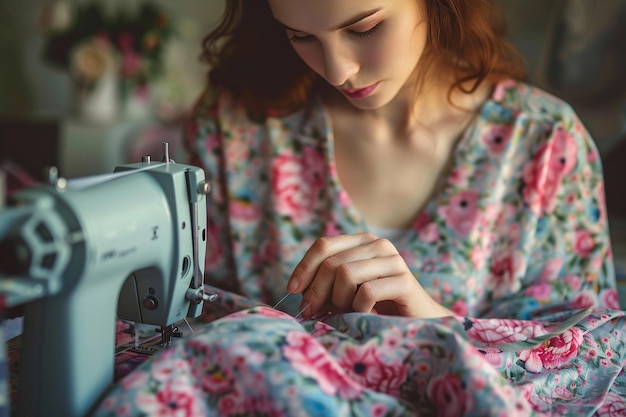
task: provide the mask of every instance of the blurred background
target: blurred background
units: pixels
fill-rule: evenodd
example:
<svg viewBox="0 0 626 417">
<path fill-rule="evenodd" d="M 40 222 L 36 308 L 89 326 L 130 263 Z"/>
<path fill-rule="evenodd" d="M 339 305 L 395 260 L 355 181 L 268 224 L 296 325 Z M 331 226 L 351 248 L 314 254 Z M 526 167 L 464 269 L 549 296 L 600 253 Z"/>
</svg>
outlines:
<svg viewBox="0 0 626 417">
<path fill-rule="evenodd" d="M 162 155 L 161 142 L 168 141 L 172 151 L 176 152 L 180 138 L 179 123 L 181 117 L 194 101 L 204 85 L 205 71 L 199 60 L 201 40 L 207 30 L 222 13 L 222 1 L 200 0 L 1 0 L 0 5 L 0 162 L 8 173 L 8 188 L 17 187 L 27 174 L 40 180 L 43 167 L 53 165 L 58 167 L 61 174 L 69 178 L 111 172 L 116 165 L 126 162 L 138 162 L 145 151 L 160 159 Z"/>
<path fill-rule="evenodd" d="M 203 88 L 206 69 L 198 60 L 202 37 L 220 16 L 224 0 L 3 0 L 0 4 L 0 167 L 9 190 L 42 178 L 43 166 L 55 166 L 68 178 L 110 172 L 120 163 L 139 161 L 142 155 L 162 156 L 162 142 L 169 142 L 174 160 L 180 149 L 180 120 Z M 522 52 L 529 70 L 531 82 L 571 103 L 593 136 L 601 153 L 605 169 L 607 197 L 619 269 L 626 254 L 626 195 L 621 184 L 626 172 L 626 111 L 626 0 L 500 0 L 506 13 L 510 40 Z"/>
</svg>

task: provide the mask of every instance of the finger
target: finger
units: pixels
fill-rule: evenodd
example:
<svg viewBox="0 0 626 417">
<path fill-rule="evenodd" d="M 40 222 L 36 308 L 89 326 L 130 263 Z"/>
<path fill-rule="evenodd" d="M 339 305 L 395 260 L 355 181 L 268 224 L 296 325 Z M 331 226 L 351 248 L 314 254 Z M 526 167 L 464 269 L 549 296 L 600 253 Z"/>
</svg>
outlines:
<svg viewBox="0 0 626 417">
<path fill-rule="evenodd" d="M 393 274 L 401 272 L 400 268 L 407 268 L 391 242 L 385 239 L 376 239 L 360 246 L 351 248 L 323 260 L 316 272 L 311 283 L 304 293 L 302 304 L 308 303 L 310 307 L 306 314 L 314 314 L 332 297 L 332 301 L 335 306 L 349 310 L 358 285 L 369 279 L 376 279 L 382 274 L 386 275 L 391 273 L 384 268 L 390 268 L 390 263 L 385 267 L 385 258 L 389 256 L 397 256 L 395 264 L 396 269 Z M 360 265 L 356 263 L 367 260 L 376 267 L 363 276 L 351 272 L 353 266 L 356 266 L 357 272 L 366 270 L 365 265 Z M 334 289 L 339 289 L 339 295 L 335 296 Z"/>
<path fill-rule="evenodd" d="M 332 257 L 323 261 L 319 267 L 316 276 L 308 287 L 304 290 L 300 308 L 304 308 L 303 306 L 307 305 L 308 307 L 303 313 L 304 317 L 310 317 L 317 313 L 320 308 L 327 302 L 331 296 L 334 283 L 334 272 L 338 265 L 334 265 L 336 258 Z"/>
<path fill-rule="evenodd" d="M 367 282 L 361 285 L 354 299 L 353 306 L 354 311 L 365 312 L 370 312 L 375 311 L 377 303 L 386 304 L 393 303 L 396 315 L 425 318 L 452 316 L 453 314 L 450 310 L 435 302 L 411 274 L 401 274 Z"/>
<path fill-rule="evenodd" d="M 394 303 L 398 314 L 403 315 L 410 315 L 411 310 L 410 306 L 421 303 L 418 285 L 414 277 L 406 274 L 399 274 L 365 282 L 359 288 L 353 300 L 352 307 L 354 311 L 370 313 L 374 310 L 376 304 L 381 302 L 390 301 Z"/>
<path fill-rule="evenodd" d="M 389 276 L 400 275 L 408 271 L 403 258 L 396 253 L 389 256 L 380 257 L 372 259 L 359 260 L 341 264 L 336 270 L 332 296 L 332 304 L 345 310 L 351 309 L 354 298 L 360 285 L 366 282 Z"/>
<path fill-rule="evenodd" d="M 300 293 L 309 286 L 322 263 L 328 258 L 346 250 L 359 246 L 377 239 L 375 236 L 369 233 L 364 233 L 353 235 L 342 235 L 330 237 L 324 237 L 317 239 L 307 251 L 302 259 L 294 269 L 287 285 L 288 291 L 294 294 Z"/>
</svg>

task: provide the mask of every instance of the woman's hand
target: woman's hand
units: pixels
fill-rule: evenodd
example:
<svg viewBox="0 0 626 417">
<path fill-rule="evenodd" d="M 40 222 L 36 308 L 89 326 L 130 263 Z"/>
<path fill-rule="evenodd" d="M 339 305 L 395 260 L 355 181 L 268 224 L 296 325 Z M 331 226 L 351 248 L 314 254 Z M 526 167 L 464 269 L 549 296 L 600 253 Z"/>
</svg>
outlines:
<svg viewBox="0 0 626 417">
<path fill-rule="evenodd" d="M 304 317 L 312 317 L 326 308 L 332 310 L 365 312 L 425 318 L 449 316 L 454 315 L 451 311 L 434 301 L 421 286 L 411 272 L 393 244 L 389 240 L 378 238 L 370 233 L 318 238 L 296 267 L 288 283 L 288 291 L 295 294 L 303 293 L 302 307 Z"/>
</svg>

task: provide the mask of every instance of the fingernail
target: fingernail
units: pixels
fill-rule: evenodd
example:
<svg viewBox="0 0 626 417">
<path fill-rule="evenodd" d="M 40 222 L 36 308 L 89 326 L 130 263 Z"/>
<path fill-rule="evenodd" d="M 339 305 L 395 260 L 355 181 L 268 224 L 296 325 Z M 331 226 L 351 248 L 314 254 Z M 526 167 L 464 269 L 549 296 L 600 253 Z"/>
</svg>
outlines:
<svg viewBox="0 0 626 417">
<path fill-rule="evenodd" d="M 298 290 L 299 285 L 299 281 L 297 277 L 292 277 L 289 282 L 287 288 L 290 293 L 296 293 Z"/>
</svg>

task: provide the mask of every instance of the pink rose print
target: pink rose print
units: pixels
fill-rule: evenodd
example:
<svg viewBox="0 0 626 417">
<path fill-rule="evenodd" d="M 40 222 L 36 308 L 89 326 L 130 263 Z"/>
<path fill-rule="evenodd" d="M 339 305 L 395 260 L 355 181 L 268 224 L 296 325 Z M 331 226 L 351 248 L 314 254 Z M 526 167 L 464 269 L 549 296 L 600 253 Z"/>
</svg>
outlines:
<svg viewBox="0 0 626 417">
<path fill-rule="evenodd" d="M 316 321 L 314 324 L 313 329 L 310 333 L 312 337 L 318 338 L 322 337 L 333 331 L 334 329 L 333 327 L 327 324 L 320 321 Z"/>
<path fill-rule="evenodd" d="M 224 395 L 219 398 L 218 403 L 218 408 L 221 416 L 236 415 L 243 415 L 247 411 L 244 405 L 246 398 L 239 390 L 236 389 Z"/>
<path fill-rule="evenodd" d="M 571 307 L 577 309 L 584 309 L 590 307 L 595 306 L 597 302 L 597 296 L 595 292 L 591 291 L 583 291 L 577 295 L 575 299 L 571 303 Z"/>
<path fill-rule="evenodd" d="M 496 88 L 493 94 L 493 100 L 497 102 L 503 101 L 505 97 L 508 89 L 511 89 L 516 86 L 517 82 L 513 80 L 506 80 L 502 82 L 501 82 L 496 85 Z"/>
<path fill-rule="evenodd" d="M 232 367 L 219 365 L 227 360 L 222 349 L 211 350 L 208 346 L 197 340 L 190 340 L 189 347 L 195 350 L 197 354 L 188 364 L 192 371 L 196 379 L 200 380 L 199 387 L 206 392 L 211 393 L 223 393 L 229 390 L 233 386 L 235 378 L 232 372 Z M 168 361 L 164 361 L 164 366 L 167 366 Z"/>
<path fill-rule="evenodd" d="M 493 289 L 494 294 L 498 296 L 515 292 L 521 288 L 520 280 L 523 276 L 526 269 L 525 257 L 517 250 L 509 254 L 494 254 L 492 260 L 490 271 L 491 273 L 488 279 L 489 286 Z"/>
<path fill-rule="evenodd" d="M 231 140 L 226 143 L 225 150 L 225 156 L 226 160 L 233 164 L 237 164 L 240 165 L 245 163 L 243 162 L 250 160 L 251 156 L 251 147 L 242 139 L 253 135 L 257 132 L 246 132 L 244 128 L 239 128 L 236 135 L 234 140 Z"/>
<path fill-rule="evenodd" d="M 571 400 L 573 399 L 573 395 L 571 391 L 569 391 L 566 387 L 558 386 L 554 388 L 554 390 L 552 395 L 554 399 Z"/>
<path fill-rule="evenodd" d="M 326 223 L 324 231 L 324 235 L 328 237 L 335 236 L 342 234 L 342 230 L 338 227 L 337 223 L 333 221 L 328 221 L 330 222 Z"/>
<path fill-rule="evenodd" d="M 304 169 L 304 180 L 313 188 L 319 190 L 324 186 L 324 176 L 322 173 L 326 167 L 326 162 L 323 154 L 315 148 L 310 146 L 303 147 L 302 158 Z"/>
<path fill-rule="evenodd" d="M 587 155 L 587 161 L 592 164 L 594 164 L 599 161 L 601 160 L 600 154 L 595 148 L 591 150 L 590 150 Z M 579 127 L 579 126 L 580 125 L 576 126 Z"/>
<path fill-rule="evenodd" d="M 604 289 L 600 294 L 600 298 L 603 306 L 609 309 L 618 310 L 620 309 L 618 293 L 614 288 Z"/>
<path fill-rule="evenodd" d="M 417 261 L 415 253 L 412 251 L 406 250 L 402 249 L 404 250 L 399 250 L 399 254 L 405 262 L 409 265 L 415 264 Z"/>
<path fill-rule="evenodd" d="M 189 374 L 191 370 L 189 364 L 185 361 L 181 359 L 173 357 L 169 357 L 168 361 L 161 358 L 154 361 L 150 371 L 153 379 L 157 381 L 164 382 L 170 381 L 178 376 L 178 374 Z"/>
<path fill-rule="evenodd" d="M 482 270 L 488 258 L 491 254 L 489 248 L 484 245 L 479 243 L 472 248 L 469 256 L 473 266 L 477 270 Z M 481 243 L 485 243 L 485 240 L 482 240 Z"/>
<path fill-rule="evenodd" d="M 470 167 L 460 166 L 462 167 L 457 167 L 453 168 L 448 178 L 448 182 L 456 187 L 462 187 L 466 186 L 470 177 L 471 177 L 472 171 Z"/>
<path fill-rule="evenodd" d="M 487 346 L 492 346 L 528 340 L 546 334 L 545 328 L 539 323 L 530 321 L 493 319 L 477 319 L 472 323 L 472 327 L 466 333 L 471 339 Z"/>
<path fill-rule="evenodd" d="M 202 375 L 201 381 L 201 385 L 204 391 L 212 393 L 225 392 L 234 384 L 234 377 L 229 369 L 225 367 L 216 366 Z"/>
<path fill-rule="evenodd" d="M 539 283 L 529 287 L 525 292 L 525 294 L 537 300 L 549 300 L 551 295 L 552 289 L 551 285 L 544 283 Z"/>
<path fill-rule="evenodd" d="M 563 177 L 573 170 L 576 163 L 577 146 L 570 134 L 561 128 L 557 128 L 553 135 L 552 140 L 544 144 L 539 150 L 533 160 L 524 167 L 523 174 L 524 184 L 523 196 L 526 203 L 534 213 L 538 215 L 551 212 L 555 205 L 560 183 Z"/>
<path fill-rule="evenodd" d="M 418 231 L 431 222 L 431 219 L 428 213 L 424 211 L 422 211 L 418 216 L 413 225 L 413 230 Z"/>
<path fill-rule="evenodd" d="M 370 415 L 373 417 L 382 417 L 386 415 L 387 410 L 387 406 L 384 404 L 375 404 L 371 407 L 370 411 Z"/>
<path fill-rule="evenodd" d="M 446 375 L 435 379 L 430 383 L 428 393 L 438 411 L 438 417 L 459 417 L 464 415 L 468 409 L 468 403 L 469 397 L 463 383 L 457 375 Z"/>
<path fill-rule="evenodd" d="M 481 240 L 488 242 L 502 240 L 504 236 L 505 241 L 510 248 L 516 247 L 521 236 L 520 226 L 517 222 L 515 218 L 517 210 L 512 204 L 504 203 L 486 204 L 484 215 L 482 216 L 483 224 L 483 230 Z"/>
<path fill-rule="evenodd" d="M 437 225 L 434 223 L 430 223 L 421 230 L 419 234 L 420 239 L 428 243 L 433 243 L 439 240 L 439 233 Z"/>
<path fill-rule="evenodd" d="M 246 200 L 242 199 L 233 198 L 230 206 L 229 210 L 231 217 L 234 221 L 245 223 L 254 222 L 261 218 L 261 211 L 258 205 Z"/>
<path fill-rule="evenodd" d="M 452 228 L 460 237 L 465 237 L 473 227 L 479 221 L 480 213 L 478 209 L 478 191 L 474 190 L 463 191 L 455 195 L 449 200 L 449 205 L 439 208 L 439 214 L 445 219 L 447 227 Z"/>
<path fill-rule="evenodd" d="M 324 184 L 324 179 L 320 172 L 324 164 L 323 155 L 311 147 L 306 147 L 302 155 L 282 154 L 275 158 L 273 162 L 271 183 L 276 199 L 276 209 L 279 214 L 289 216 L 298 224 L 304 224 L 312 219 L 315 204 L 318 200 L 318 195 Z"/>
<path fill-rule="evenodd" d="M 539 281 L 548 282 L 552 281 L 557 278 L 563 265 L 563 259 L 559 257 L 550 260 L 546 263 L 539 277 Z"/>
<path fill-rule="evenodd" d="M 490 347 L 482 347 L 477 350 L 482 354 L 486 361 L 495 367 L 501 367 L 504 362 L 502 352 L 501 350 L 496 348 Z"/>
<path fill-rule="evenodd" d="M 608 393 L 605 400 L 601 406 L 598 410 L 596 415 L 600 417 L 622 417 L 626 415 L 626 400 L 618 395 L 613 393 Z"/>
<path fill-rule="evenodd" d="M 338 200 L 340 205 L 345 208 L 350 207 L 352 204 L 351 200 L 348 194 L 345 190 L 341 189 L 338 193 Z"/>
<path fill-rule="evenodd" d="M 366 387 L 400 398 L 400 387 L 405 382 L 409 366 L 408 364 L 396 364 L 390 365 L 381 361 L 377 354 L 376 347 L 372 346 L 361 347 L 357 346 L 345 348 L 344 356 L 340 361 L 341 366 L 348 371 L 354 379 Z"/>
<path fill-rule="evenodd" d="M 345 371 L 336 363 L 324 348 L 317 340 L 312 338 L 309 334 L 292 331 L 286 335 L 287 344 L 283 348 L 283 353 L 285 357 L 291 364 L 296 371 L 315 380 L 323 392 L 329 395 L 334 395 L 339 394 L 341 398 L 348 399 L 352 399 L 357 398 L 360 394 L 361 388 L 356 382 L 349 378 Z"/>
<path fill-rule="evenodd" d="M 571 289 L 575 291 L 579 291 L 582 286 L 581 278 L 575 275 L 567 275 L 563 278 L 563 282 L 570 286 Z"/>
<path fill-rule="evenodd" d="M 510 140 L 513 130 L 511 126 L 505 125 L 494 125 L 483 137 L 483 141 L 484 141 L 490 154 L 496 156 L 502 154 L 506 148 Z"/>
<path fill-rule="evenodd" d="M 457 315 L 463 317 L 468 315 L 468 308 L 467 303 L 463 300 L 457 300 L 451 307 L 452 312 Z"/>
<path fill-rule="evenodd" d="M 581 344 L 583 340 L 583 331 L 578 328 L 574 327 L 567 330 L 561 334 L 550 339 L 534 349 L 522 351 L 520 355 L 520 360 L 525 361 L 525 367 L 529 372 L 538 373 L 545 369 L 554 369 L 576 357 Z"/>
<path fill-rule="evenodd" d="M 584 257 L 588 257 L 594 249 L 595 243 L 592 234 L 587 230 L 580 230 L 575 232 L 574 239 L 574 249 L 577 255 Z"/>
<path fill-rule="evenodd" d="M 196 401 L 191 388 L 178 387 L 174 388 L 173 386 L 168 384 L 160 388 L 156 395 L 145 393 L 139 393 L 137 396 L 137 405 L 140 410 L 148 415 L 156 417 L 182 416 L 189 417 L 200 417 L 206 415 L 201 401 Z"/>
</svg>

